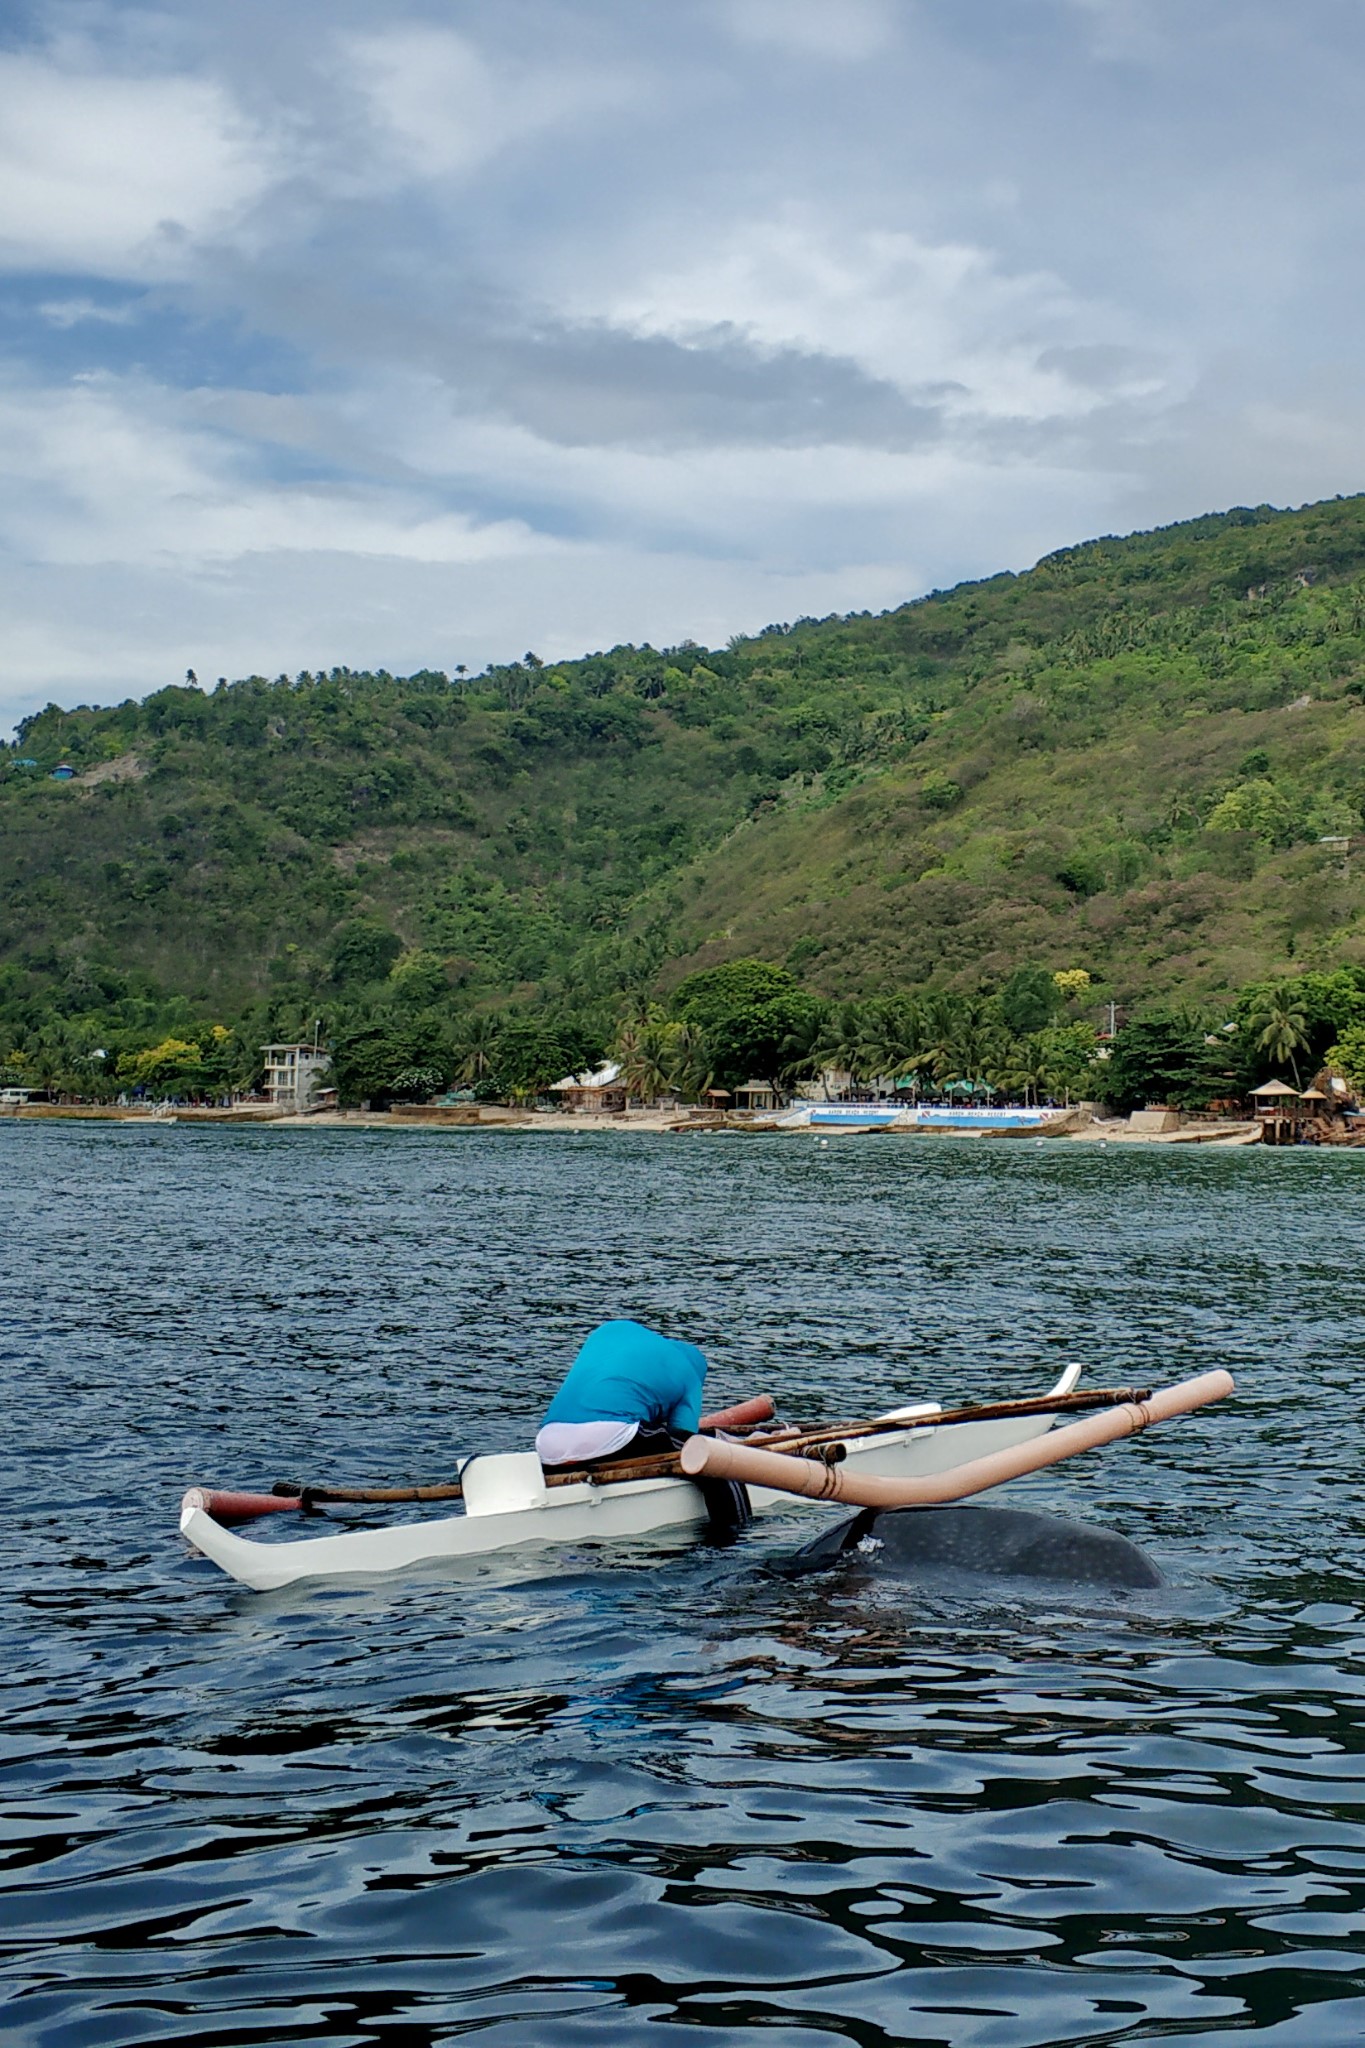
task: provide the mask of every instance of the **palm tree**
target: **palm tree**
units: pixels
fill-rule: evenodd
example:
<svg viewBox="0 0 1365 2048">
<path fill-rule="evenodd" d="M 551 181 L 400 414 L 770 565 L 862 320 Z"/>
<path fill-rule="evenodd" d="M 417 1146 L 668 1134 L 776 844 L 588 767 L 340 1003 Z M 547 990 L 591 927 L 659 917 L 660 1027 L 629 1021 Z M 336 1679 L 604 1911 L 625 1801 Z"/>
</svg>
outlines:
<svg viewBox="0 0 1365 2048">
<path fill-rule="evenodd" d="M 934 1072 L 940 1080 L 978 1083 L 985 1079 L 987 1070 L 998 1065 L 1007 1053 L 1008 1036 L 984 999 L 958 998 L 937 1020 L 933 1059 Z"/>
<path fill-rule="evenodd" d="M 486 1077 L 495 1063 L 497 1043 L 501 1028 L 500 1020 L 487 1012 L 466 1018 L 454 1044 L 455 1074 L 465 1084 L 476 1084 Z"/>
<path fill-rule="evenodd" d="M 821 1009 L 812 1006 L 784 1036 L 779 1047 L 779 1079 L 787 1084 L 811 1077 L 819 1071 L 819 1050 L 826 1017 Z"/>
<path fill-rule="evenodd" d="M 645 1101 L 652 1101 L 672 1088 L 672 1038 L 678 1027 L 670 1024 L 655 1008 L 639 1020 L 629 1019 L 620 1027 L 612 1053 L 620 1068 L 620 1080 L 629 1093 Z"/>
<path fill-rule="evenodd" d="M 846 1072 L 856 1085 L 867 1070 L 864 1022 L 860 1006 L 851 1000 L 831 1007 L 809 1054 L 818 1072 L 833 1069 Z"/>
<path fill-rule="evenodd" d="M 925 999 L 921 1015 L 922 1069 L 940 1079 L 952 1077 L 948 1070 L 952 1064 L 950 1049 L 960 1028 L 961 998 L 936 990 Z"/>
<path fill-rule="evenodd" d="M 863 1035 L 864 1055 L 871 1071 L 896 1081 L 910 1075 L 917 1075 L 929 1065 L 931 1057 L 925 1041 L 924 1017 L 912 998 L 892 996 L 868 1005 L 865 1013 Z"/>
<path fill-rule="evenodd" d="M 1248 1020 L 1257 1049 L 1265 1053 L 1274 1066 L 1290 1065 L 1297 1089 L 1300 1079 L 1296 1055 L 1310 1045 L 1307 1013 L 1293 981 L 1285 981 L 1265 990 Z"/>
<path fill-rule="evenodd" d="M 682 1022 L 671 1026 L 667 1067 L 668 1085 L 676 1090 L 685 1100 L 699 1101 L 714 1082 L 714 1071 L 703 1036 L 696 1026 Z"/>
<path fill-rule="evenodd" d="M 1012 1041 L 1003 1051 L 1003 1056 L 993 1066 L 987 1077 L 992 1084 L 1010 1093 L 1023 1092 L 1025 1104 L 1039 1101 L 1043 1095 L 1055 1092 L 1057 1080 L 1051 1056 L 1042 1034 L 1033 1034 L 1024 1039 Z"/>
</svg>

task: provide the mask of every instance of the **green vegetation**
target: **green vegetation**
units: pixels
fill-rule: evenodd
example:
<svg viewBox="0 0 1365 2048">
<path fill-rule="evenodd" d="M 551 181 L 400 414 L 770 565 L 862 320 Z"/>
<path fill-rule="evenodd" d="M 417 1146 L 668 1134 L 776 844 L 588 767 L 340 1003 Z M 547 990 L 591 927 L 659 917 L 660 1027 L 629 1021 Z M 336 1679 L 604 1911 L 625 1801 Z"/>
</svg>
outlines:
<svg viewBox="0 0 1365 2048">
<path fill-rule="evenodd" d="M 1352 986 L 1365 953 L 1359 838 L 1365 830 L 1365 498 L 1280 513 L 1261 507 L 1060 551 L 1030 571 L 936 594 L 891 613 L 779 625 L 723 649 L 627 647 L 549 666 L 532 656 L 474 677 L 349 672 L 171 688 L 110 709 L 44 710 L 0 760 L 0 1058 L 8 1075 L 94 1094 L 132 1087 L 211 1095 L 251 1080 L 264 1040 L 324 1033 L 347 1099 L 428 1093 L 433 1078 L 523 1097 L 617 1045 L 627 1065 L 690 1092 L 828 1063 L 979 1083 L 1009 1071 L 1021 1093 L 1080 1087 L 1088 1055 L 1080 1045 L 1112 999 L 1151 1032 L 1113 1048 L 1128 1090 L 1198 1093 L 1267 1070 L 1302 1073 L 1361 1022 L 1340 996 L 1328 1034 L 1309 985 Z"/>
</svg>

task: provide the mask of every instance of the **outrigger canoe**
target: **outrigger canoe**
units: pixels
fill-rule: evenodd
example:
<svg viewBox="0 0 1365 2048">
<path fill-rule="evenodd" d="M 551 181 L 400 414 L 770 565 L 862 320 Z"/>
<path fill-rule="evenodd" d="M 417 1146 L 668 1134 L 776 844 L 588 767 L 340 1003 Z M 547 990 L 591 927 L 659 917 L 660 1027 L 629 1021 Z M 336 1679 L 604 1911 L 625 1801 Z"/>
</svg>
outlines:
<svg viewBox="0 0 1365 2048">
<path fill-rule="evenodd" d="M 461 1469 L 462 1512 L 449 1516 L 283 1541 L 258 1541 L 225 1528 L 209 1511 L 210 1494 L 195 1487 L 184 1496 L 179 1527 L 189 1543 L 237 1581 L 255 1590 L 271 1590 L 310 1579 L 395 1573 L 426 1562 L 478 1556 L 521 1545 L 610 1541 L 703 1524 L 707 1517 L 701 1493 L 690 1478 L 669 1476 L 606 1483 L 585 1472 L 583 1480 L 547 1487 L 544 1471 L 534 1451 L 469 1458 Z M 890 1479 L 929 1478 L 1043 1436 L 1057 1418 L 1051 1413 L 1000 1416 L 937 1428 L 943 1404 L 928 1402 L 891 1410 L 878 1418 L 868 1433 L 849 1437 L 844 1448 L 850 1473 Z M 791 1493 L 759 1484 L 748 1489 L 755 1513 L 794 1505 Z M 1073 1393 L 1083 1368 L 1073 1363 L 1042 1400 L 1058 1400 Z"/>
</svg>

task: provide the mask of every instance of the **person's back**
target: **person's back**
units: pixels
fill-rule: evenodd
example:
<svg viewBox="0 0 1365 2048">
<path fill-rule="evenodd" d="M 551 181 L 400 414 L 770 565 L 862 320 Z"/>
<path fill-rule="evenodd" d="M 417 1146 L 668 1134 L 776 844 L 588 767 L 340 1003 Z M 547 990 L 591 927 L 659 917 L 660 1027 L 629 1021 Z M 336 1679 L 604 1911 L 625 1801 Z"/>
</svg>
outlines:
<svg viewBox="0 0 1365 2048">
<path fill-rule="evenodd" d="M 638 1322 L 622 1319 L 603 1323 L 587 1337 L 549 1408 L 537 1438 L 537 1449 L 546 1464 L 570 1463 L 618 1455 L 629 1445 L 632 1455 L 666 1448 L 697 1430 L 707 1361 L 697 1346 L 669 1338 Z"/>
</svg>

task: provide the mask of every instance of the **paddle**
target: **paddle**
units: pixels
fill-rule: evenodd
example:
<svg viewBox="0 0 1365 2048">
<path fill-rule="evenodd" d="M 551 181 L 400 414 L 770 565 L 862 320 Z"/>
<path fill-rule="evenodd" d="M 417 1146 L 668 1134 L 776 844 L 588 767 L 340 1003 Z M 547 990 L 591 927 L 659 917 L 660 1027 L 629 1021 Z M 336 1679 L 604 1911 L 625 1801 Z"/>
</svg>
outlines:
<svg viewBox="0 0 1365 2048">
<path fill-rule="evenodd" d="M 951 1426 L 968 1422 L 1049 1414 L 1087 1408 L 1106 1408 L 1147 1398 L 1143 1390 L 1103 1389 L 1062 1395 L 1043 1396 L 936 1411 L 931 1408 L 900 1421 L 888 1417 L 775 1432 L 761 1440 L 763 1449 L 796 1458 L 809 1457 L 827 1466 L 842 1461 L 844 1440 L 894 1432 L 902 1428 Z M 272 1512 L 311 1510 L 329 1504 L 390 1505 L 460 1500 L 464 1491 L 459 1480 L 424 1485 L 388 1488 L 332 1486 L 277 1482 L 270 1494 L 195 1488 L 193 1504 L 220 1520 L 241 1520 Z M 547 1489 L 591 1481 L 595 1485 L 622 1484 L 647 1478 L 684 1476 L 677 1452 L 603 1466 L 569 1467 L 544 1473 Z M 766 1396 L 702 1418 L 702 1429 L 733 1426 L 739 1418 L 761 1420 L 773 1414 L 773 1405 Z"/>
</svg>

